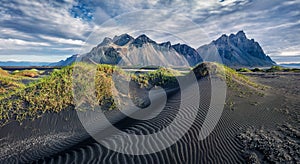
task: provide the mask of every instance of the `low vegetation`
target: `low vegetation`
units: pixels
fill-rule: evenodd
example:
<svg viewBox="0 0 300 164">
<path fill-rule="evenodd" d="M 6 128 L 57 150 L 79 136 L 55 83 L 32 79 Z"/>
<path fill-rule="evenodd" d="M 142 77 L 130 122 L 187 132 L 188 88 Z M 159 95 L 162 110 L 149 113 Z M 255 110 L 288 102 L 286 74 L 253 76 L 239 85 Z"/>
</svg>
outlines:
<svg viewBox="0 0 300 164">
<path fill-rule="evenodd" d="M 12 92 L 17 91 L 17 90 L 25 87 L 25 85 L 19 80 L 18 79 L 7 76 L 8 77 L 0 76 L 0 99 L 8 94 Z"/>
<path fill-rule="evenodd" d="M 23 89 L 12 95 L 7 97 L 0 100 L 0 116 L 2 121 L 14 119 L 21 122 L 23 120 L 27 118 L 35 118 L 42 114 L 46 112 L 59 112 L 65 109 L 70 108 L 74 108 L 73 86 L 73 80 L 72 82 L 74 66 L 69 66 L 55 71 L 49 76 L 41 79 L 36 82 L 30 84 Z M 99 65 L 97 69 L 96 84 L 96 91 L 97 99 L 102 106 L 104 101 L 109 97 L 111 97 L 110 86 L 112 83 L 110 75 L 114 68 L 110 66 L 104 65 Z M 89 67 L 84 64 L 79 64 L 80 67 L 76 66 L 76 70 L 81 69 L 82 75 L 88 74 L 83 69 Z M 80 77 L 76 77 L 76 79 L 83 79 Z"/>
<path fill-rule="evenodd" d="M 193 69 L 194 73 L 196 74 L 197 78 L 210 77 L 216 76 L 221 79 L 225 81 L 227 86 L 230 90 L 228 90 L 232 92 L 237 96 L 243 98 L 247 97 L 251 95 L 255 95 L 261 97 L 265 96 L 264 92 L 267 87 L 263 85 L 257 83 L 252 80 L 248 77 L 237 72 L 237 71 L 223 65 L 216 63 L 202 63 Z M 226 105 L 228 105 L 230 109 L 234 107 L 234 102 L 226 102 Z"/>
<path fill-rule="evenodd" d="M 284 70 L 284 68 L 280 66 L 272 66 L 271 68 L 266 70 L 266 72 L 279 72 L 280 70 L 280 72 Z"/>
<path fill-rule="evenodd" d="M 122 70 L 115 66 L 108 65 L 102 64 L 104 65 L 98 65 L 97 68 L 95 75 L 96 75 L 95 78 L 96 104 L 100 106 L 101 108 L 102 109 L 107 110 L 111 110 L 118 109 L 118 105 L 122 102 L 118 102 L 118 99 L 115 99 L 115 96 L 118 96 L 119 93 L 124 86 L 125 88 L 123 81 L 124 81 L 129 78 L 126 73 L 122 71 Z M 118 84 L 115 84 L 117 80 L 118 80 Z M 114 79 L 114 78 L 118 78 L 119 79 Z"/>
<path fill-rule="evenodd" d="M 20 82 L 21 77 L 27 76 L 28 70 L 25 71 L 15 72 L 11 75 L 4 70 L 0 70 L 1 77 L 0 80 L 1 85 L 0 96 L 3 95 L 0 99 L 0 124 L 4 124 L 9 120 L 16 120 L 20 122 L 25 119 L 34 119 L 46 112 L 59 112 L 66 109 L 74 109 L 74 107 L 89 105 L 93 109 L 94 105 L 100 106 L 104 110 L 110 110 L 117 109 L 121 102 L 114 98 L 116 96 L 126 96 L 135 99 L 139 99 L 139 94 L 141 93 L 147 96 L 150 89 L 157 86 L 165 88 L 171 88 L 178 87 L 177 76 L 184 76 L 177 71 L 171 69 L 160 67 L 153 71 L 146 73 L 130 73 L 124 72 L 117 67 L 109 65 L 97 65 L 97 66 L 81 63 L 77 63 L 71 66 L 68 66 L 58 70 L 54 70 L 50 75 L 42 78 L 32 83 L 25 85 Z M 243 95 L 249 94 L 246 88 L 251 92 L 261 89 L 264 89 L 264 87 L 252 81 L 247 77 L 238 73 L 232 69 L 217 63 L 203 63 L 192 69 L 197 78 L 207 77 L 207 75 L 216 75 L 225 81 L 229 87 Z M 122 90 L 129 86 L 124 86 L 129 80 L 133 85 L 138 87 L 129 93 Z M 39 70 L 30 70 L 29 73 L 37 73 L 28 77 L 33 77 L 37 74 L 39 74 Z M 145 98 L 141 96 L 143 100 Z M 136 101 L 139 103 L 142 101 Z"/>
<path fill-rule="evenodd" d="M 143 87 L 150 89 L 153 87 L 158 86 L 165 88 L 173 88 L 177 86 L 177 83 L 176 76 L 181 76 L 180 72 L 177 71 L 169 68 L 160 67 L 156 70 L 148 73 L 143 74 L 145 73 L 135 74 L 131 75 L 132 80 L 135 81 Z"/>
<path fill-rule="evenodd" d="M 250 71 L 254 72 L 264 72 L 264 70 L 259 68 L 255 68 Z"/>
<path fill-rule="evenodd" d="M 0 70 L 0 76 L 2 77 L 11 75 L 7 72 L 9 71 L 3 70 L 1 67 Z"/>
<path fill-rule="evenodd" d="M 246 85 L 249 87 L 256 88 L 262 88 L 264 87 L 256 83 L 251 80 L 246 76 L 239 73 L 237 71 L 226 66 L 218 63 L 202 63 L 194 68 L 193 71 L 196 75 L 197 78 L 205 77 L 209 75 L 213 76 L 215 75 L 227 82 L 226 83 L 228 87 L 232 87 L 237 84 Z"/>
<path fill-rule="evenodd" d="M 265 86 L 259 84 L 249 79 L 250 78 L 246 76 L 239 73 L 232 69 L 228 67 L 224 66 L 224 68 L 226 76 L 226 82 L 228 87 L 232 87 L 233 88 L 238 86 L 236 85 L 243 85 L 249 87 L 253 89 L 265 89 Z"/>
<path fill-rule="evenodd" d="M 235 71 L 239 72 L 243 72 L 241 73 L 247 72 L 245 73 L 250 72 L 260 72 L 267 73 L 282 72 L 300 72 L 300 69 L 294 68 L 287 68 L 276 65 L 274 66 L 273 66 L 267 69 L 257 68 L 252 69 L 244 68 L 240 68 Z"/>
<path fill-rule="evenodd" d="M 272 66 L 271 68 L 266 70 L 266 72 L 300 72 L 300 69 L 290 68 L 286 68 L 279 66 Z"/>
<path fill-rule="evenodd" d="M 41 72 L 35 69 L 31 69 L 29 70 L 17 70 L 12 73 L 12 75 L 19 76 L 34 78 L 39 76 Z"/>
<path fill-rule="evenodd" d="M 0 68 L 0 99 L 8 94 L 18 90 L 19 89 L 24 88 L 25 86 L 21 81 L 21 79 L 13 76 L 9 74 L 9 72 L 4 70 Z"/>
<path fill-rule="evenodd" d="M 201 78 L 218 78 L 224 81 L 229 89 L 228 91 L 229 93 L 228 95 L 234 94 L 236 96 L 243 98 L 247 97 L 254 94 L 258 96 L 261 96 L 264 91 L 266 87 L 255 82 L 251 80 L 246 76 L 239 73 L 237 71 L 218 63 L 201 63 L 193 69 L 193 71 L 198 79 Z M 225 103 L 225 104 L 230 110 L 234 110 L 235 102 L 232 101 L 230 97 L 228 97 Z"/>
<path fill-rule="evenodd" d="M 78 63 L 74 65 L 65 67 L 59 70 L 55 70 L 49 75 L 25 86 L 20 83 L 18 83 L 18 90 L 5 95 L 0 101 L 0 116 L 1 124 L 5 124 L 9 120 L 16 120 L 20 122 L 25 119 L 34 119 L 46 112 L 59 112 L 66 109 L 74 109 L 75 105 L 80 106 L 85 104 L 100 105 L 101 109 L 108 110 L 117 109 L 117 104 L 121 102 L 115 102 L 114 96 L 130 96 L 128 95 L 121 95 L 127 93 L 115 92 L 123 89 L 122 80 L 131 80 L 136 83 L 141 87 L 145 89 L 149 89 L 156 86 L 161 86 L 163 87 L 176 81 L 175 75 L 179 75 L 179 73 L 173 70 L 164 68 L 160 68 L 152 72 L 144 74 L 133 74 L 125 73 L 115 66 L 107 65 L 98 65 L 96 68 L 88 64 Z M 18 77 L 19 73 L 15 71 L 14 75 L 7 75 L 9 76 Z M 116 74 L 119 79 L 113 79 Z M 115 85 L 116 82 L 121 84 Z M 76 93 L 74 98 L 73 92 Z M 29 71 L 33 73 L 37 71 Z M 8 88 L 6 84 L 5 88 Z"/>
<path fill-rule="evenodd" d="M 239 69 L 235 70 L 238 72 L 252 72 L 250 69 L 246 68 L 241 68 Z"/>
<path fill-rule="evenodd" d="M 26 118 L 35 118 L 40 114 L 46 111 L 50 110 L 55 111 L 59 111 L 63 108 L 68 107 L 69 104 L 71 104 L 71 96 L 70 89 L 72 86 L 70 82 L 70 72 L 72 68 L 68 67 L 58 71 L 53 72 L 51 76 L 41 79 L 36 82 L 30 84 L 23 89 L 18 90 L 18 92 L 1 99 L 0 102 L 0 109 L 1 119 L 5 124 L 5 121 L 15 119 L 19 121 L 23 120 Z"/>
</svg>

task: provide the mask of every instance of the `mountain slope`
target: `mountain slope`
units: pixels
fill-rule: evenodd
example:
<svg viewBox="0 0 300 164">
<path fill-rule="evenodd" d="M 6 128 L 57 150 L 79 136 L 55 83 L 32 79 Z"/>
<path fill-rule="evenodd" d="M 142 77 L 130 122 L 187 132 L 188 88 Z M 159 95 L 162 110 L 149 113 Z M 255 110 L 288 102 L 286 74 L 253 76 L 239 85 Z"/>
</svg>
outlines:
<svg viewBox="0 0 300 164">
<path fill-rule="evenodd" d="M 167 42 L 159 44 L 152 40 L 148 37 L 146 35 L 142 35 L 134 39 L 134 38 L 127 34 L 122 34 L 124 35 L 117 36 L 112 39 L 108 38 L 105 38 L 102 43 L 95 47 L 89 52 L 80 56 L 80 60 L 85 62 L 89 62 L 107 64 L 117 64 L 123 66 L 147 66 L 151 65 L 168 66 L 186 66 L 195 65 L 196 63 L 192 62 L 186 57 L 191 55 L 184 51 L 179 51 L 179 48 L 172 46 L 170 42 Z M 196 55 L 197 55 L 198 61 L 200 61 L 199 54 L 193 49 Z M 185 45 L 186 48 L 192 49 L 192 48 Z"/>
<path fill-rule="evenodd" d="M 216 40 L 207 45 L 202 46 L 197 49 L 198 53 L 205 57 L 213 53 L 219 53 L 224 64 L 231 67 L 264 67 L 271 66 L 276 64 L 270 57 L 266 55 L 261 47 L 258 42 L 254 41 L 254 39 L 248 39 L 243 31 L 239 31 L 236 35 L 232 34 L 229 36 L 225 35 L 225 34 Z"/>
<path fill-rule="evenodd" d="M 67 60 L 62 60 L 58 62 L 49 64 L 49 66 L 60 66 L 58 67 L 62 66 L 66 66 L 70 65 L 75 62 L 77 58 L 79 55 L 72 55 L 72 56 L 66 59 Z"/>
</svg>

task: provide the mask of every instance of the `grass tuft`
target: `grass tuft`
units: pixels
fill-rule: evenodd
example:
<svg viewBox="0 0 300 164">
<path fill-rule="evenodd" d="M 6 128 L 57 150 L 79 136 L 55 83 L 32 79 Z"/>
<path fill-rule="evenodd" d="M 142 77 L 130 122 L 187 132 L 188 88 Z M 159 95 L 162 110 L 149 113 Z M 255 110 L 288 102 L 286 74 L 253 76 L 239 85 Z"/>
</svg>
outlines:
<svg viewBox="0 0 300 164">
<path fill-rule="evenodd" d="M 235 70 L 238 72 L 252 72 L 250 69 L 246 68 L 241 68 L 239 69 Z"/>
<path fill-rule="evenodd" d="M 215 75 L 227 82 L 226 83 L 227 87 L 232 89 L 238 93 L 239 93 L 239 97 L 243 97 L 250 94 L 256 93 L 260 95 L 259 93 L 266 89 L 267 87 L 263 85 L 257 83 L 253 81 L 248 77 L 237 72 L 237 71 L 226 66 L 218 63 L 201 63 L 200 65 L 196 66 L 193 70 L 196 75 L 197 78 L 201 78 L 205 77 L 209 75 Z"/>
<path fill-rule="evenodd" d="M 35 69 L 30 69 L 32 70 L 17 70 L 12 73 L 12 75 L 24 77 L 28 77 L 33 78 L 38 77 L 40 75 L 40 71 L 39 71 Z"/>
</svg>

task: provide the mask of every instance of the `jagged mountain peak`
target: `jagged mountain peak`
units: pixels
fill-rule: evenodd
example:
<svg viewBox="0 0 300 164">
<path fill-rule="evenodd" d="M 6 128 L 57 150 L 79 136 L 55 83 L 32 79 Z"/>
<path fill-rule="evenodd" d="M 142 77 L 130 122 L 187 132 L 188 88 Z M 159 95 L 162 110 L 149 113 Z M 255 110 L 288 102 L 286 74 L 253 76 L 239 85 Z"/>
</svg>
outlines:
<svg viewBox="0 0 300 164">
<path fill-rule="evenodd" d="M 141 34 L 141 35 L 136 38 L 136 39 L 145 40 L 152 40 L 145 34 Z"/>
<path fill-rule="evenodd" d="M 248 39 L 245 32 L 242 30 L 240 31 L 235 34 L 230 34 L 229 36 L 225 34 L 222 34 L 221 37 L 220 37 L 216 40 L 212 42 L 218 43 L 220 43 L 229 42 L 231 40 L 235 40 L 233 39 L 238 40 L 236 39 L 244 40 Z"/>
<path fill-rule="evenodd" d="M 182 54 L 189 63 L 189 65 L 193 66 L 199 64 L 201 62 L 203 62 L 202 58 L 198 52 L 193 48 L 185 44 L 181 44 L 179 43 L 172 46 L 172 48 L 174 48 L 178 53 Z"/>
<path fill-rule="evenodd" d="M 238 31 L 236 35 L 236 36 L 241 37 L 246 37 L 246 35 L 244 31 L 242 30 L 240 31 Z"/>
<path fill-rule="evenodd" d="M 228 37 L 230 38 L 228 39 L 235 40 L 247 41 L 248 39 L 245 32 L 244 31 L 240 31 L 235 34 L 232 34 Z"/>
<path fill-rule="evenodd" d="M 142 47 L 143 44 L 150 43 L 155 44 L 157 43 L 144 34 L 143 34 L 139 36 L 135 39 L 134 40 L 132 43 L 134 46 L 138 47 Z"/>
<path fill-rule="evenodd" d="M 159 44 L 159 45 L 164 47 L 169 48 L 172 46 L 170 41 L 166 42 L 164 42 Z"/>
<path fill-rule="evenodd" d="M 226 43 L 228 40 L 228 36 L 225 34 L 224 34 L 216 40 L 212 41 L 217 44 L 220 43 L 218 44 Z"/>
<path fill-rule="evenodd" d="M 100 42 L 99 46 L 108 46 L 109 45 L 113 42 L 111 38 L 107 37 L 105 37 L 101 43 Z"/>
<path fill-rule="evenodd" d="M 112 41 L 114 42 L 114 44 L 121 46 L 123 46 L 127 44 L 134 39 L 133 37 L 126 33 L 118 36 L 115 36 Z"/>
<path fill-rule="evenodd" d="M 236 67 L 243 66 L 249 67 L 262 66 L 270 66 L 276 64 L 275 62 L 274 62 L 266 55 L 261 47 L 258 42 L 257 42 L 253 39 L 248 39 L 244 31 L 240 31 L 235 34 L 231 34 L 228 36 L 224 34 L 216 40 L 209 44 L 210 45 L 205 45 L 198 48 L 198 52 L 202 55 L 206 56 L 212 53 L 214 53 L 216 48 L 219 56 L 220 55 L 224 64 L 228 66 Z"/>
</svg>

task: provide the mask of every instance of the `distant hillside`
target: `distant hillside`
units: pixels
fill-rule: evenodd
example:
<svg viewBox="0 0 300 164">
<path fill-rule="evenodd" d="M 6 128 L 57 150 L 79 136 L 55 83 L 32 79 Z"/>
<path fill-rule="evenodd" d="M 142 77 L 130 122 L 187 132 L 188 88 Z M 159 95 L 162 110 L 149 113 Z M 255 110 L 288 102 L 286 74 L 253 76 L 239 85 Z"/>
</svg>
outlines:
<svg viewBox="0 0 300 164">
<path fill-rule="evenodd" d="M 300 63 L 291 63 L 287 64 L 280 64 L 280 66 L 288 68 L 298 68 L 299 70 L 300 66 Z"/>
<path fill-rule="evenodd" d="M 232 34 L 228 36 L 224 34 L 221 37 L 207 45 L 201 46 L 197 50 L 204 58 L 209 55 L 213 53 L 219 53 L 224 64 L 231 67 L 264 67 L 271 66 L 276 64 L 270 57 L 266 55 L 261 47 L 258 42 L 253 39 L 248 39 L 243 31 L 240 31 L 236 34 Z"/>
<path fill-rule="evenodd" d="M 22 62 L 10 61 L 6 61 L 4 62 L 0 62 L 0 66 L 46 66 L 50 64 L 49 62 Z"/>
<path fill-rule="evenodd" d="M 74 63 L 79 55 L 74 55 L 70 57 L 65 60 L 62 60 L 58 62 L 54 63 L 48 64 L 48 66 L 59 66 L 57 67 L 72 65 L 70 64 Z"/>
</svg>

